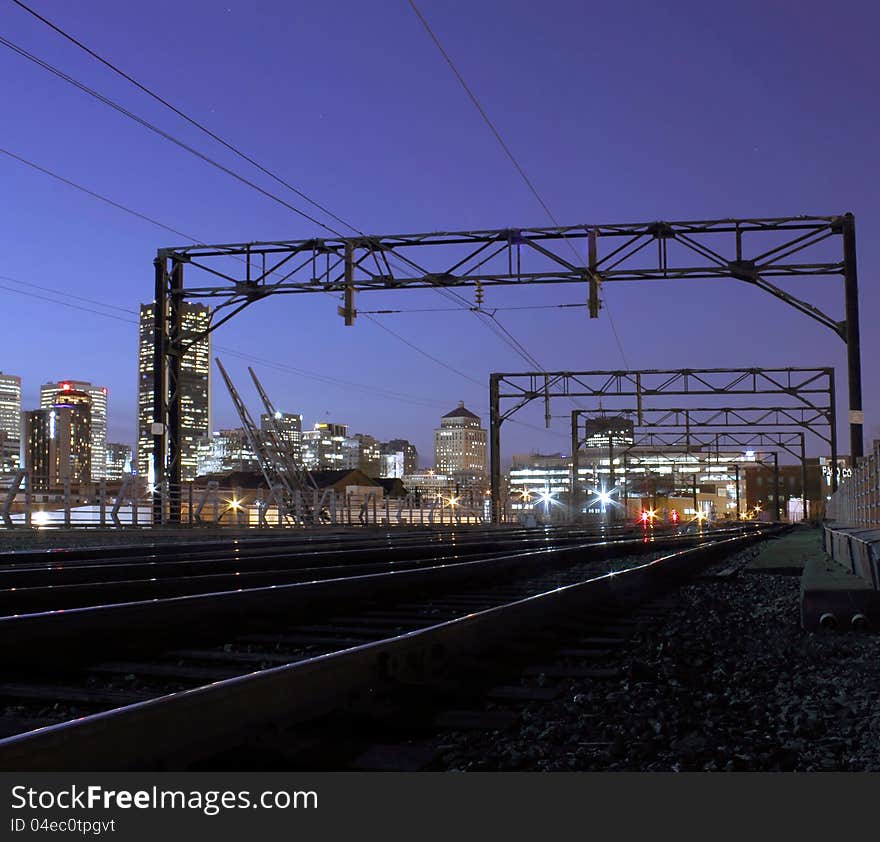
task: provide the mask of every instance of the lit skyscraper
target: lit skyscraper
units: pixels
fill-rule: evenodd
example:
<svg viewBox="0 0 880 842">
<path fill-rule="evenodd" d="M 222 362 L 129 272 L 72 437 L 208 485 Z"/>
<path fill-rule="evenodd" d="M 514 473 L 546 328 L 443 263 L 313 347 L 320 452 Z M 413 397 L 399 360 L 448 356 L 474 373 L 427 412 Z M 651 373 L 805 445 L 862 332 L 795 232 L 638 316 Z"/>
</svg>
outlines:
<svg viewBox="0 0 880 842">
<path fill-rule="evenodd" d="M 277 428 L 281 435 L 282 440 L 296 465 L 301 465 L 303 458 L 302 452 L 303 448 L 302 435 L 302 414 L 275 411 L 274 421 L 265 413 L 261 415 L 261 432 L 273 431 Z"/>
<path fill-rule="evenodd" d="M 89 406 L 87 393 L 77 391 L 68 393 L 68 398 L 49 408 L 24 412 L 22 416 L 25 465 L 29 472 L 31 491 L 59 490 L 68 480 L 76 487 L 91 480 L 90 456 L 91 452 Z"/>
<path fill-rule="evenodd" d="M 107 447 L 106 478 L 109 480 L 121 480 L 124 475 L 131 472 L 132 464 L 132 447 L 128 444 L 107 442 Z"/>
<path fill-rule="evenodd" d="M 63 399 L 66 392 L 77 391 L 87 394 L 90 400 L 91 450 L 90 459 L 92 480 L 97 481 L 106 477 L 107 453 L 107 425 L 108 389 L 85 381 L 66 380 L 46 383 L 40 387 L 40 409 L 48 409 Z"/>
<path fill-rule="evenodd" d="M 4 473 L 10 473 L 18 468 L 20 463 L 19 459 L 21 428 L 21 382 L 18 376 L 0 373 L 0 476 Z"/>
<path fill-rule="evenodd" d="M 463 402 L 459 402 L 458 407 L 442 417 L 440 428 L 435 429 L 434 441 L 435 459 L 435 470 L 439 473 L 456 477 L 460 481 L 485 479 L 487 471 L 487 432 L 481 425 L 480 418 L 465 407 Z"/>
<path fill-rule="evenodd" d="M 196 478 L 199 442 L 211 433 L 211 365 L 210 336 L 190 345 L 210 325 L 210 309 L 204 305 L 184 302 L 182 306 L 182 342 L 188 348 L 181 361 L 181 443 L 181 476 L 185 482 Z M 152 450 L 153 394 L 154 304 L 140 306 L 138 374 L 138 428 L 137 465 L 139 475 L 152 478 Z"/>
<path fill-rule="evenodd" d="M 344 443 L 347 437 L 347 426 L 328 422 L 317 422 L 312 430 L 302 432 L 303 451 L 303 464 L 310 470 L 334 470 L 343 468 L 344 452 Z"/>
</svg>

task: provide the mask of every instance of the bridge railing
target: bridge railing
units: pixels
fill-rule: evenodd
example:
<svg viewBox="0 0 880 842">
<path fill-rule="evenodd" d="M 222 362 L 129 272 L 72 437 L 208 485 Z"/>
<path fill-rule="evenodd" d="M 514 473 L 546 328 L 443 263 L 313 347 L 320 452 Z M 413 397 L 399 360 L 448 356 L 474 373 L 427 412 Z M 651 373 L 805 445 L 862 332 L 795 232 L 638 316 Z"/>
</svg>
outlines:
<svg viewBox="0 0 880 842">
<path fill-rule="evenodd" d="M 841 476 L 839 488 L 832 496 L 826 507 L 826 518 L 847 527 L 880 527 L 880 440 L 874 440 L 871 452 L 858 460 L 852 467 L 851 476 Z"/>
<path fill-rule="evenodd" d="M 195 529 L 202 527 L 246 529 L 381 526 L 442 526 L 483 524 L 487 522 L 487 514 L 482 506 L 468 506 L 442 499 L 418 499 L 412 494 L 402 497 L 385 497 L 375 491 L 341 491 L 327 489 L 301 495 L 290 506 L 275 489 L 225 487 L 214 481 L 184 484 L 178 497 L 172 500 L 160 487 L 161 515 L 155 508 L 154 489 L 130 475 L 113 484 L 103 482 L 81 488 L 68 484 L 63 488 L 50 491 L 28 490 L 22 476 L 0 491 L 0 530 L 33 529 L 41 530 L 82 528 L 139 529 L 172 524 Z"/>
</svg>

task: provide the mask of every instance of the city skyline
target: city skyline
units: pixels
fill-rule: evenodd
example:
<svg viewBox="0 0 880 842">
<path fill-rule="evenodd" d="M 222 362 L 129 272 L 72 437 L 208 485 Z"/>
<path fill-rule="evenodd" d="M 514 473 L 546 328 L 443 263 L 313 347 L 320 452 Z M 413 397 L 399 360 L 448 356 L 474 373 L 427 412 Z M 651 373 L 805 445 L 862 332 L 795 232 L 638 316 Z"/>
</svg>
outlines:
<svg viewBox="0 0 880 842">
<path fill-rule="evenodd" d="M 866 4 L 853 18 L 826 21 L 820 3 L 800 4 L 796 17 L 750 2 L 717 18 L 697 4 L 674 22 L 649 3 L 641 11 L 644 28 L 632 33 L 633 74 L 647 78 L 665 61 L 691 81 L 682 88 L 638 92 L 621 85 L 612 71 L 616 58 L 601 37 L 589 56 L 575 48 L 574 32 L 614 33 L 628 24 L 624 10 L 585 11 L 578 4 L 559 2 L 556 14 L 533 21 L 522 5 L 481 4 L 470 12 L 467 27 L 441 6 L 426 10 L 502 129 L 506 130 L 560 222 L 855 212 L 862 279 L 863 381 L 876 381 L 880 347 L 866 320 L 880 305 L 876 286 L 868 282 L 880 255 L 873 233 L 880 215 L 869 177 L 879 133 L 876 114 L 860 104 L 875 87 L 876 69 L 863 63 L 878 10 Z M 293 13 L 282 4 L 213 14 L 207 2 L 168 7 L 182 22 L 209 21 L 189 56 L 181 57 L 162 40 L 151 15 L 105 2 L 89 2 L 77 12 L 57 9 L 58 22 L 76 33 L 88 15 L 90 43 L 163 91 L 174 90 L 180 104 L 366 231 L 395 232 L 548 224 L 543 211 L 522 185 L 406 8 L 388 7 L 404 36 L 386 58 L 372 46 L 393 36 L 356 3 L 339 16 L 334 34 L 323 36 L 319 10 L 299 9 L 297 22 L 316 37 L 276 67 L 269 59 Z M 357 324 L 346 329 L 325 295 L 255 304 L 217 332 L 214 345 L 237 381 L 253 363 L 280 407 L 312 419 L 338 418 L 383 440 L 398 434 L 402 414 L 420 451 L 428 452 L 436 413 L 460 398 L 486 419 L 488 373 L 532 368 L 468 312 L 446 312 L 449 302 L 429 291 L 360 296 Z M 138 304 L 150 298 L 155 249 L 184 239 L 127 215 L 2 155 L 0 165 L 17 204 L 2 217 L 15 243 L 2 285 L 12 321 L 0 367 L 23 376 L 23 406 L 38 406 L 37 386 L 63 371 L 111 389 L 110 441 L 134 441 L 137 385 L 131 373 Z M 498 320 L 549 370 L 671 367 L 692 364 L 695 349 L 701 365 L 834 365 L 838 372 L 838 407 L 845 407 L 844 344 L 829 331 L 744 283 L 727 282 L 713 287 L 694 283 L 605 286 L 608 309 L 589 322 L 583 308 L 497 311 Z M 207 242 L 306 237 L 326 232 L 193 161 L 9 52 L 1 54 L 0 67 L 21 84 L 10 92 L 9 150 Z M 271 110 L 273 131 L 251 138 L 220 91 L 261 91 L 272 73 L 296 74 L 314 65 L 336 36 L 350 39 L 352 48 L 327 83 L 303 93 L 310 132 L 290 132 L 297 116 L 275 109 L 267 93 L 254 102 Z M 172 129 L 184 130 L 25 15 L 3 14 L 9 37 Z M 487 290 L 487 309 L 585 302 L 586 289 Z M 555 418 L 551 433 L 514 425 L 504 431 L 505 458 L 524 449 L 559 450 L 567 438 L 564 419 Z M 756 33 L 802 76 L 783 85 L 764 58 L 742 73 L 737 44 Z M 325 97 L 331 88 L 351 103 L 383 86 L 400 92 L 395 102 L 360 104 L 353 115 Z M 839 315 L 843 297 L 828 284 L 804 280 L 796 288 Z M 219 61 L 235 43 L 266 48 L 257 62 Z M 352 118 L 384 129 L 361 133 L 355 157 L 338 140 L 348 136 Z M 865 440 L 880 436 L 880 407 L 867 389 Z M 629 151 L 646 127 L 662 167 Z M 222 393 L 215 402 L 215 427 L 235 425 L 232 407 Z M 42 325 L 49 322 L 53 342 L 66 349 L 63 367 L 49 361 Z M 528 46 L 532 60 L 510 68 L 502 58 L 515 45 Z M 821 103 L 824 125 L 841 124 L 841 134 L 818 129 L 809 102 Z M 60 146 L 51 128 L 57 119 L 69 124 L 73 142 Z M 114 137 L 113 154 L 97 154 L 97 136 Z M 395 158 L 395 167 L 363 168 L 356 160 L 385 160 Z M 371 316 L 368 309 L 445 310 Z M 536 406 L 521 418 L 539 429 L 544 419 Z M 418 90 L 431 91 L 433 108 L 416 107 Z M 408 96 L 415 105 L 405 121 L 396 112 Z M 35 115 L 27 104 L 36 97 L 52 106 Z M 821 74 L 809 59 L 820 52 L 829 58 Z M 749 114 L 748 120 L 705 119 L 715 114 Z M 44 249 L 46 225 L 60 248 Z M 475 41 L 500 26 L 505 38 Z M 475 63 L 468 51 L 478 42 L 483 60 Z M 92 271 L 99 242 L 103 271 Z M 695 49 L 686 55 L 667 48 L 685 44 Z M 841 412 L 839 440 L 848 441 Z M 624 366 L 611 318 L 628 363 Z M 269 14 L 283 25 L 266 28 Z M 397 332 L 418 351 L 383 330 Z M 592 129 L 597 114 L 605 130 Z"/>
</svg>

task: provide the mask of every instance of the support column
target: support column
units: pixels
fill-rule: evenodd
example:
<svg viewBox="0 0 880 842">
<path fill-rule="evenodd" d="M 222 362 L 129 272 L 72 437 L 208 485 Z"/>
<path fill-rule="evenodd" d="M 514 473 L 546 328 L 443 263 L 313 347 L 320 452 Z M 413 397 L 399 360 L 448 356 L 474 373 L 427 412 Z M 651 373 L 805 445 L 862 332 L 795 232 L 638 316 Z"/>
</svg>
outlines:
<svg viewBox="0 0 880 842">
<path fill-rule="evenodd" d="M 734 464 L 735 478 L 735 490 L 736 518 L 738 522 L 741 516 L 740 495 L 740 475 L 739 464 Z"/>
<path fill-rule="evenodd" d="M 807 520 L 807 467 L 805 441 L 805 435 L 801 432 L 801 464 L 802 502 L 802 520 Z"/>
<path fill-rule="evenodd" d="M 832 495 L 837 489 L 837 458 L 838 454 L 837 447 L 837 427 L 836 404 L 836 390 L 834 368 L 828 370 L 829 375 L 830 389 L 829 401 L 830 407 L 830 436 L 831 462 L 832 466 L 831 471 L 831 483 Z M 824 513 L 825 508 L 824 489 L 820 480 L 820 495 L 822 498 L 822 504 L 821 511 Z"/>
<path fill-rule="evenodd" d="M 860 336 L 858 290 L 855 232 L 855 221 L 852 213 L 846 213 L 843 218 L 844 277 L 845 285 L 847 361 L 849 396 L 849 420 L 851 457 L 853 466 L 857 457 L 863 456 L 863 422 L 860 347 Z"/>
<path fill-rule="evenodd" d="M 500 392 L 499 387 L 500 375 L 492 373 L 490 377 L 490 470 L 492 524 L 500 524 L 502 519 L 501 504 L 500 426 L 502 422 L 500 416 Z"/>
<path fill-rule="evenodd" d="M 570 491 L 570 502 L 572 513 L 572 520 L 577 521 L 580 513 L 579 510 L 580 494 L 579 483 L 579 458 L 578 425 L 579 411 L 574 409 L 571 413 L 571 439 L 572 475 Z"/>
<path fill-rule="evenodd" d="M 180 524 L 182 483 L 181 398 L 181 374 L 183 349 L 182 332 L 183 280 L 183 263 L 174 259 L 172 263 L 169 303 L 169 321 L 167 326 L 169 339 L 167 352 L 168 370 L 168 428 L 167 433 L 168 451 L 167 484 L 169 506 L 168 511 L 168 523 Z"/>
<path fill-rule="evenodd" d="M 774 451 L 773 455 L 774 459 L 774 503 L 775 521 L 780 521 L 780 498 L 779 475 L 778 452 Z"/>
<path fill-rule="evenodd" d="M 166 441 L 165 431 L 166 415 L 166 384 L 165 380 L 166 360 L 166 283 L 167 274 L 165 258 L 157 256 L 154 262 L 155 272 L 153 351 L 153 418 L 151 431 L 153 442 L 152 460 L 154 483 L 152 496 L 153 522 L 154 526 L 161 526 L 164 521 L 161 490 L 165 476 L 165 463 Z"/>
</svg>

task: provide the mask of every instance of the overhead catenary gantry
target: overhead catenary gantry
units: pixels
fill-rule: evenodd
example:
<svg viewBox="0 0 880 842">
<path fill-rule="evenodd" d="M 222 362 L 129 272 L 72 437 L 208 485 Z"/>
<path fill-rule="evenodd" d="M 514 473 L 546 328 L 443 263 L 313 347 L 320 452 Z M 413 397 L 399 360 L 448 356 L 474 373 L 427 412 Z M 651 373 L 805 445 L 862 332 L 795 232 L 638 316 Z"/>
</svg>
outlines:
<svg viewBox="0 0 880 842">
<path fill-rule="evenodd" d="M 772 405 L 788 401 L 795 419 L 802 408 L 808 417 L 826 419 L 832 464 L 837 464 L 834 368 L 820 368 L 738 368 L 611 371 L 494 373 L 490 375 L 490 471 L 493 516 L 497 521 L 501 513 L 501 452 L 500 435 L 503 422 L 534 401 L 542 401 L 548 425 L 551 417 L 551 405 L 554 400 L 576 398 L 634 398 L 636 414 L 640 419 L 649 407 L 645 402 L 668 397 L 698 397 L 702 403 L 711 396 L 729 405 L 731 397 L 763 395 L 773 396 Z M 658 406 L 657 411 L 670 412 Z"/>
<path fill-rule="evenodd" d="M 586 224 L 555 228 L 525 228 L 397 235 L 379 235 L 214 245 L 191 245 L 159 249 L 155 262 L 155 320 L 153 430 L 153 458 L 157 489 L 154 501 L 154 520 L 164 520 L 160 489 L 164 486 L 172 499 L 180 487 L 180 361 L 185 350 L 181 328 L 181 303 L 196 300 L 214 305 L 209 333 L 255 302 L 274 295 L 329 293 L 341 295 L 340 314 L 350 326 L 356 319 L 355 294 L 388 290 L 582 283 L 591 318 L 600 315 L 602 285 L 613 282 L 737 279 L 759 288 L 834 331 L 847 344 L 851 451 L 853 457 L 863 455 L 857 271 L 854 217 L 850 213 L 838 215 L 618 224 Z M 777 284 L 815 277 L 843 278 L 845 315 L 839 320 Z M 840 260 L 833 257 L 826 240 L 841 238 Z M 184 266 L 190 286 L 184 284 Z"/>
<path fill-rule="evenodd" d="M 578 511 L 580 490 L 574 478 L 578 476 L 580 450 L 591 437 L 586 422 L 592 418 L 622 417 L 632 421 L 634 426 L 634 443 L 614 449 L 613 435 L 609 437 L 609 462 L 616 456 L 626 461 L 628 454 L 640 447 L 672 446 L 683 448 L 686 454 L 696 447 L 696 453 L 705 455 L 705 446 L 714 446 L 717 455 L 721 439 L 727 444 L 753 449 L 772 447 L 788 453 L 800 461 L 803 505 L 806 514 L 807 463 L 806 458 L 806 433 L 812 434 L 835 450 L 835 426 L 831 408 L 800 406 L 730 407 L 643 407 L 639 410 L 628 408 L 617 408 L 610 412 L 603 409 L 578 408 L 571 411 L 572 483 L 572 509 Z M 799 431 L 799 437 L 787 436 L 787 431 Z"/>
</svg>

